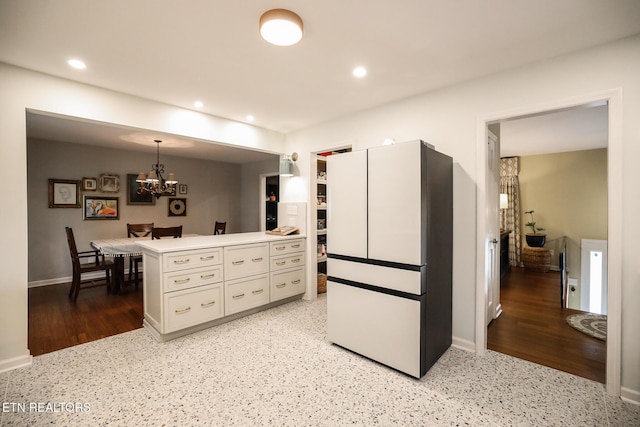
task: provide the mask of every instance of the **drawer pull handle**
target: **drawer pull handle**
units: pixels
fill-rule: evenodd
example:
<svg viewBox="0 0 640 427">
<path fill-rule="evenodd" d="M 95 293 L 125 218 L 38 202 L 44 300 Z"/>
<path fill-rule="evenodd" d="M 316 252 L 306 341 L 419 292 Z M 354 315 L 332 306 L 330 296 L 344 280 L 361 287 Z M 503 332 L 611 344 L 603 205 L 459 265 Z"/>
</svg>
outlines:
<svg viewBox="0 0 640 427">
<path fill-rule="evenodd" d="M 275 263 L 277 264 L 275 265 L 281 266 L 286 264 L 286 261 L 280 261 Z"/>
<path fill-rule="evenodd" d="M 256 290 L 252 291 L 252 294 L 256 295 L 257 294 L 261 294 L 263 291 L 263 289 L 258 289 L 260 290 Z"/>
<path fill-rule="evenodd" d="M 240 265 L 244 263 L 244 260 L 240 260 L 238 261 L 233 261 L 232 264 L 235 265 Z"/>
<path fill-rule="evenodd" d="M 300 246 L 300 244 L 292 244 L 291 247 L 294 248 L 299 248 Z"/>
<path fill-rule="evenodd" d="M 245 296 L 245 295 L 243 292 L 242 294 L 236 295 L 235 295 L 231 298 L 235 299 L 239 299 Z"/>
<path fill-rule="evenodd" d="M 294 280 L 290 283 L 295 284 L 299 284 L 301 281 L 301 279 L 297 279 L 295 280 Z"/>
<path fill-rule="evenodd" d="M 189 306 L 181 309 L 176 309 L 175 312 L 177 314 L 184 314 L 190 311 L 191 309 L 191 307 Z"/>
<path fill-rule="evenodd" d="M 202 303 L 201 306 L 203 308 L 207 308 L 212 306 L 215 305 L 216 301 L 214 300 L 215 301 L 211 301 L 206 303 Z"/>
<path fill-rule="evenodd" d="M 210 260 L 215 258 L 214 254 L 209 256 L 201 256 L 200 259 L 201 261 L 205 261 Z"/>
<path fill-rule="evenodd" d="M 278 288 L 282 288 L 286 286 L 286 283 L 281 283 L 283 284 L 277 284 L 276 287 Z"/>
<path fill-rule="evenodd" d="M 299 258 L 295 258 L 297 259 L 292 259 L 291 262 L 294 263 L 298 263 L 302 260 Z"/>
<path fill-rule="evenodd" d="M 263 260 L 263 257 L 259 257 L 257 258 L 252 258 L 252 261 L 255 262 L 259 262 Z"/>
<path fill-rule="evenodd" d="M 203 279 L 207 279 L 215 277 L 215 273 L 211 273 L 213 274 L 203 275 L 201 275 L 200 278 Z"/>
<path fill-rule="evenodd" d="M 279 251 L 283 250 L 287 247 L 285 246 L 277 246 L 275 249 Z"/>
<path fill-rule="evenodd" d="M 191 261 L 190 260 L 189 258 L 184 258 L 186 259 L 178 259 L 174 260 L 174 264 L 185 264 Z"/>
<path fill-rule="evenodd" d="M 182 279 L 175 279 L 174 282 L 176 284 L 181 284 L 188 283 L 190 280 L 190 278 L 186 278 Z"/>
</svg>

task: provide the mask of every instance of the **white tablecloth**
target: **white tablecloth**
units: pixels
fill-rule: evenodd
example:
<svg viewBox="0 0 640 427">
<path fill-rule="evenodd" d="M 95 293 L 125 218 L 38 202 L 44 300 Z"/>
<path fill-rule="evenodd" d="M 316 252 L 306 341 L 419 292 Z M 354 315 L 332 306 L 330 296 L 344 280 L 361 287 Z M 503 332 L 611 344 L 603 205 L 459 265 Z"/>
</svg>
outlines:
<svg viewBox="0 0 640 427">
<path fill-rule="evenodd" d="M 103 239 L 91 241 L 91 245 L 103 255 L 111 257 L 118 257 L 142 255 L 141 249 L 137 244 L 137 242 L 151 240 L 151 236 L 146 237 L 119 238 L 111 239 Z"/>
</svg>

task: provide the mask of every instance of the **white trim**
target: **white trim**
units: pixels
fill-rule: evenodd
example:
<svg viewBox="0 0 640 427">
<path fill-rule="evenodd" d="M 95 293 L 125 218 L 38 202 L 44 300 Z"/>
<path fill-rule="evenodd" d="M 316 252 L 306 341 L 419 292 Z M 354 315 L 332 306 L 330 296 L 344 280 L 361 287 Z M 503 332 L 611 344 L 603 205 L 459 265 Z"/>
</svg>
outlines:
<svg viewBox="0 0 640 427">
<path fill-rule="evenodd" d="M 10 359 L 0 360 L 0 373 L 20 368 L 25 367 L 31 366 L 33 358 L 33 356 L 29 355 L 23 355 L 25 356 L 20 356 Z"/>
<path fill-rule="evenodd" d="M 452 339 L 452 347 L 460 349 L 466 351 L 471 352 L 475 352 L 475 346 L 474 342 L 457 337 L 453 336 Z"/>
<path fill-rule="evenodd" d="M 632 404 L 639 405 L 640 407 L 640 391 L 632 390 L 628 388 L 624 387 L 621 387 L 621 400 Z"/>
<path fill-rule="evenodd" d="M 61 277 L 28 282 L 28 288 L 33 288 L 47 286 L 51 285 L 66 284 L 70 284 L 72 280 L 72 276 L 64 276 L 66 277 Z M 104 278 L 104 272 L 98 271 L 99 272 L 83 273 L 82 278 L 83 280 L 88 279 L 95 279 Z M 129 272 L 129 268 L 124 268 L 124 276 L 127 276 Z M 140 268 L 140 272 L 144 272 L 144 268 Z"/>
<path fill-rule="evenodd" d="M 608 144 L 608 270 L 608 319 L 606 371 L 606 390 L 609 395 L 620 396 L 621 388 L 621 325 L 622 235 L 622 88 L 617 88 L 562 100 L 552 101 L 543 104 L 512 109 L 481 116 L 477 118 L 476 153 L 476 183 L 477 187 L 476 202 L 477 206 L 476 217 L 477 232 L 476 237 L 476 293 L 475 346 L 477 355 L 485 355 L 487 332 L 485 327 L 486 305 L 485 289 L 487 284 L 485 259 L 486 211 L 485 201 L 486 183 L 486 151 L 484 147 L 487 136 L 487 124 L 495 121 L 569 108 L 604 101 L 608 102 L 609 127 Z"/>
</svg>

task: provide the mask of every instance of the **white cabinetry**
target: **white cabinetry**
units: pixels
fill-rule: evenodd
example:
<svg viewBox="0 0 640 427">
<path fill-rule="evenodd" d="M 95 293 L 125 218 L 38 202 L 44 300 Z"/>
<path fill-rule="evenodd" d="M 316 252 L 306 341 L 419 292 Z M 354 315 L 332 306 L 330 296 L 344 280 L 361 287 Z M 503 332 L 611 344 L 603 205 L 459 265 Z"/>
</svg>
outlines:
<svg viewBox="0 0 640 427">
<path fill-rule="evenodd" d="M 306 288 L 304 241 L 301 239 L 284 242 L 275 242 L 271 243 L 270 252 L 270 287 L 271 301 L 281 300 L 281 299 L 304 292 Z"/>
<path fill-rule="evenodd" d="M 144 286 L 144 325 L 158 341 L 164 341 L 221 323 L 292 300 L 306 291 L 305 250 L 305 238 L 301 236 L 268 236 L 261 233 L 243 233 L 236 235 L 204 236 L 190 238 L 159 240 L 141 243 L 145 263 Z"/>
<path fill-rule="evenodd" d="M 224 315 L 222 279 L 222 253 L 219 248 L 213 249 L 182 251 L 178 253 L 167 253 L 156 256 L 145 256 L 145 288 L 144 295 L 145 317 L 160 334 L 166 334 L 185 328 L 220 318 Z"/>
</svg>

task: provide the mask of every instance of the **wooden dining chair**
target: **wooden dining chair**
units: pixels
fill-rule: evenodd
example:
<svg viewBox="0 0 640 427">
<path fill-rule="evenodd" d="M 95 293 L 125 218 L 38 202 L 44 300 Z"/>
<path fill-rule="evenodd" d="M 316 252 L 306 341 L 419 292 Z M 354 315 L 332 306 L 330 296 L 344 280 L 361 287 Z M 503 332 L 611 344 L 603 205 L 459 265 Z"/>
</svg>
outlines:
<svg viewBox="0 0 640 427">
<path fill-rule="evenodd" d="M 72 277 L 72 282 L 68 296 L 75 302 L 77 299 L 80 289 L 106 285 L 109 292 L 111 291 L 111 286 L 114 275 L 114 265 L 112 261 L 107 261 L 104 256 L 98 250 L 82 251 L 78 252 L 72 228 L 65 227 L 68 244 L 72 261 L 73 274 Z M 99 283 L 94 278 L 82 280 L 82 274 L 104 270 L 105 274 L 104 283 Z M 85 284 L 91 284 L 87 286 L 81 286 Z M 89 262 L 85 260 L 94 259 Z"/>
<path fill-rule="evenodd" d="M 174 227 L 153 227 L 152 232 L 152 239 L 159 239 L 163 237 L 167 237 L 180 238 L 182 237 L 182 225 Z"/>
<path fill-rule="evenodd" d="M 225 234 L 226 230 L 226 222 L 220 222 L 216 221 L 214 227 L 214 235 L 220 235 Z"/>
<path fill-rule="evenodd" d="M 128 238 L 135 237 L 146 237 L 150 235 L 154 227 L 154 223 L 138 224 L 131 224 L 127 223 L 127 234 Z M 137 290 L 139 286 L 139 264 L 142 263 L 143 257 L 140 255 L 137 255 L 129 257 L 129 276 L 128 280 L 131 282 L 133 272 L 134 285 Z"/>
</svg>

